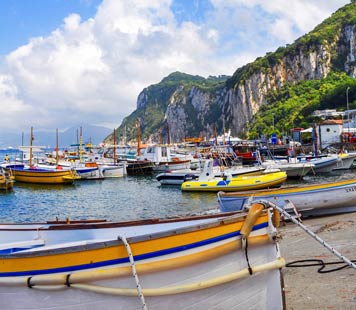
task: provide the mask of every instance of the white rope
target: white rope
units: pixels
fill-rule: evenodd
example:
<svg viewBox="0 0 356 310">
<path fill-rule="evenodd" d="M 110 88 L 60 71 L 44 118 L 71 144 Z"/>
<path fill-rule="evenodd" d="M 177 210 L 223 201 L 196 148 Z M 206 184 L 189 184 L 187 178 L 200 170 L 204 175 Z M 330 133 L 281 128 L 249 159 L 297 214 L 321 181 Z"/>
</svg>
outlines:
<svg viewBox="0 0 356 310">
<path fill-rule="evenodd" d="M 147 306 L 145 300 L 139 280 L 136 270 L 135 264 L 131 250 L 129 243 L 128 243 L 126 238 L 123 236 L 118 236 L 118 238 L 120 238 L 124 244 L 126 248 L 130 262 L 132 271 L 132 274 L 135 280 L 136 284 L 137 291 L 139 296 L 142 303 L 142 308 L 145 310 L 147 310 Z"/>
<path fill-rule="evenodd" d="M 356 265 L 349 259 L 344 256 L 330 245 L 322 239 L 316 234 L 292 216 L 286 211 L 285 212 L 285 207 L 289 205 L 296 209 L 296 208 L 292 202 L 286 199 L 286 203 L 282 208 L 277 205 L 269 201 L 264 201 L 264 200 L 260 202 L 266 204 L 267 204 L 273 208 L 278 210 L 281 214 L 290 220 L 301 228 L 331 252 L 340 259 L 344 261 L 349 267 L 356 269 Z"/>
</svg>

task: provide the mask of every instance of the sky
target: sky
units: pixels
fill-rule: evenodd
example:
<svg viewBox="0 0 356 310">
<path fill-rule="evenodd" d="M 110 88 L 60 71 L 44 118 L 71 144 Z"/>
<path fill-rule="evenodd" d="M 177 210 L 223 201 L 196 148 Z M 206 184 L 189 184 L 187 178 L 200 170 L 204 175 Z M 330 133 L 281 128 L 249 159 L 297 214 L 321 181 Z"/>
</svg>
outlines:
<svg viewBox="0 0 356 310">
<path fill-rule="evenodd" d="M 293 43 L 296 39 L 308 32 L 339 8 L 351 1 L 343 0 L 192 0 L 7 0 L 0 2 L 0 104 L 1 108 L 0 133 L 29 131 L 31 126 L 39 130 L 63 130 L 83 124 L 89 124 L 114 128 L 118 127 L 124 118 L 135 110 L 138 95 L 145 88 L 160 81 L 166 76 L 175 71 L 206 77 L 213 75 L 232 75 L 236 69 L 284 45 Z"/>
</svg>

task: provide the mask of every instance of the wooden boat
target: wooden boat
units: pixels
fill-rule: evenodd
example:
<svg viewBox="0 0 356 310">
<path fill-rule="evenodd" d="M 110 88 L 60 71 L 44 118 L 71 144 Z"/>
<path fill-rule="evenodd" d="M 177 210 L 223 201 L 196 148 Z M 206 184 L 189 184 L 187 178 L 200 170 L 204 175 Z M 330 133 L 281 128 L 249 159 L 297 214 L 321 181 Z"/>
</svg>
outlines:
<svg viewBox="0 0 356 310">
<path fill-rule="evenodd" d="M 148 160 L 126 160 L 126 167 L 127 175 L 148 175 L 152 174 L 154 165 L 154 163 Z"/>
<path fill-rule="evenodd" d="M 2 167 L 0 167 L 0 190 L 10 190 L 14 187 L 13 186 L 14 181 L 12 176 L 11 173 Z"/>
<path fill-rule="evenodd" d="M 287 174 L 281 171 L 275 172 L 263 173 L 256 175 L 240 175 L 233 178 L 231 175 L 225 177 L 202 180 L 204 179 L 183 182 L 181 186 L 182 191 L 216 191 L 214 192 L 223 191 L 234 191 L 253 190 L 280 186 L 287 178 Z"/>
<path fill-rule="evenodd" d="M 5 169 L 10 172 L 13 176 L 16 182 L 34 183 L 51 184 L 57 184 L 72 183 L 76 180 L 81 179 L 74 169 L 47 169 L 35 167 L 29 167 L 22 165 L 8 165 Z"/>
<path fill-rule="evenodd" d="M 9 225 L 7 229 L 2 224 L 0 232 L 6 232 L 13 244 L 0 243 L 1 252 L 0 257 L 0 308 L 13 309 L 143 309 L 234 309 L 251 307 L 261 309 L 283 309 L 283 298 L 280 269 L 286 264 L 280 256 L 275 236 L 276 231 L 272 223 L 273 210 L 262 210 L 261 205 L 257 204 L 249 214 L 243 213 L 164 220 L 154 220 L 117 224 L 111 227 L 112 223 L 72 225 L 56 225 L 40 227 L 22 225 L 22 229 Z M 26 240 L 14 241 L 12 236 L 28 236 L 27 242 L 43 240 L 43 245 L 21 251 L 20 241 L 24 244 Z"/>
<path fill-rule="evenodd" d="M 33 148 L 32 141 L 34 140 L 33 135 L 33 127 L 31 127 L 30 137 L 29 156 L 29 165 L 19 164 L 6 164 L 5 167 L 6 170 L 13 175 L 14 179 L 18 182 L 32 183 L 53 184 L 57 184 L 72 183 L 76 180 L 81 178 L 74 169 L 64 169 L 61 167 L 54 166 L 47 168 L 42 168 L 33 166 L 32 159 L 32 154 Z M 57 146 L 56 148 L 58 153 L 58 129 L 57 132 Z M 56 160 L 58 163 L 58 155 Z"/>
<path fill-rule="evenodd" d="M 265 199 L 274 203 L 280 206 L 284 205 L 286 200 L 291 201 L 296 208 L 296 212 L 300 213 L 304 216 L 330 214 L 352 212 L 356 211 L 356 179 L 318 184 L 287 186 L 283 186 L 277 189 L 269 189 L 254 191 L 248 191 L 227 193 L 221 192 L 218 193 L 218 201 L 220 209 L 223 212 L 242 210 L 247 204 L 257 200 Z M 291 207 L 288 211 L 294 213 L 294 211 Z"/>
</svg>

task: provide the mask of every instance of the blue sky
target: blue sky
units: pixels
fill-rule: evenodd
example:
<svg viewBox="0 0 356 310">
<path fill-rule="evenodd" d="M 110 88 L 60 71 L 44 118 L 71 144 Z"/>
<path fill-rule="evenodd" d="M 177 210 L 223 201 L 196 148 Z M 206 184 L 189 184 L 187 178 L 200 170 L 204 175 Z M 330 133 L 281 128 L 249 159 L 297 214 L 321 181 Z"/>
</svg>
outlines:
<svg viewBox="0 0 356 310">
<path fill-rule="evenodd" d="M 177 71 L 204 76 L 225 74 L 232 75 L 236 69 L 261 56 L 295 40 L 312 29 L 339 8 L 350 2 L 345 0 L 268 0 L 70 0 L 0 0 L 0 100 L 2 108 L 2 120 L 0 124 L 0 136 L 7 131 L 27 131 L 32 125 L 38 130 L 59 128 L 60 130 L 85 123 L 113 128 L 119 126 L 123 118 L 135 110 L 137 97 L 142 89 L 161 80 L 172 72 Z"/>
<path fill-rule="evenodd" d="M 0 24 L 0 54 L 3 55 L 8 53 L 20 46 L 26 44 L 31 37 L 43 36 L 47 36 L 62 23 L 64 17 L 72 13 L 79 13 L 83 19 L 87 19 L 95 15 L 98 6 L 102 0 L 6 0 L 0 2 L 0 9 L 1 13 Z"/>
</svg>

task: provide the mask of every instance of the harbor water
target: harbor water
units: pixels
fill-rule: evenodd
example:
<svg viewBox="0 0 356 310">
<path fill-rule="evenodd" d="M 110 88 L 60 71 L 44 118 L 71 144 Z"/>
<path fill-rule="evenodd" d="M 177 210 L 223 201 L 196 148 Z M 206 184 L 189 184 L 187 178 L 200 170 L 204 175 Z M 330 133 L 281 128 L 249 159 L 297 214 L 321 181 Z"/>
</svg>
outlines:
<svg viewBox="0 0 356 310">
<path fill-rule="evenodd" d="M 36 221 L 64 220 L 68 218 L 72 220 L 87 219 L 105 219 L 111 221 L 119 221 L 159 217 L 161 218 L 199 214 L 210 212 L 218 212 L 218 206 L 216 193 L 206 193 L 182 192 L 179 186 L 161 186 L 153 174 L 152 176 L 129 176 L 125 177 L 99 180 L 80 180 L 71 185 L 48 185 L 16 183 L 12 192 L 0 192 L 0 222 L 32 222 Z M 355 178 L 355 172 L 349 171 L 340 171 L 332 175 L 314 176 L 306 176 L 302 182 L 312 183 L 330 181 L 342 178 Z M 5 157 L 5 151 L 0 151 L 0 162 Z M 14 159 L 17 154 L 9 152 L 10 158 Z M 298 183 L 302 181 L 287 181 L 291 183 Z"/>
<path fill-rule="evenodd" d="M 182 216 L 190 214 L 201 214 L 217 208 L 216 194 L 212 193 L 201 194 L 181 192 L 180 187 L 170 186 L 161 186 L 153 174 L 152 176 L 129 176 L 121 178 L 111 178 L 100 180 L 80 180 L 71 185 L 51 185 L 16 183 L 12 192 L 0 192 L 0 222 L 22 222 L 47 221 L 56 219 L 63 220 L 68 218 L 72 220 L 85 219 L 104 219 L 112 221 L 130 220 L 157 217 L 163 217 Z M 18 154 L 9 150 L 0 152 L 0 163 L 7 153 L 13 161 Z"/>
</svg>

